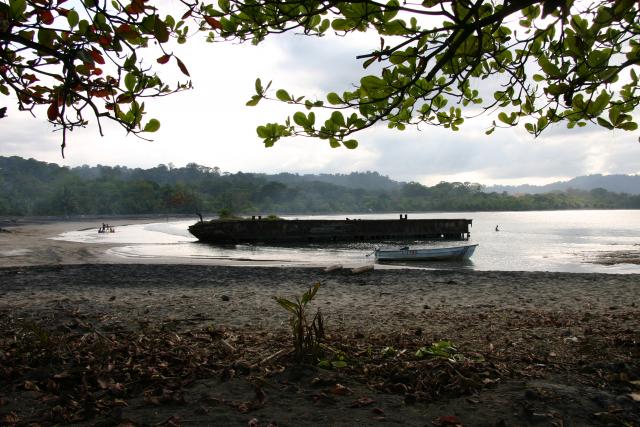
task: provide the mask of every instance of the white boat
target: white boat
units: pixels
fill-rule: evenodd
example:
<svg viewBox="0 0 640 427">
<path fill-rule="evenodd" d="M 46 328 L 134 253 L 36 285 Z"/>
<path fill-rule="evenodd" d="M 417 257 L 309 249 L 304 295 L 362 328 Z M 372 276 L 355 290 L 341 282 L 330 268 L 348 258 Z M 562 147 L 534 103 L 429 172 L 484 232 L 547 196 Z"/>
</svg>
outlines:
<svg viewBox="0 0 640 427">
<path fill-rule="evenodd" d="M 374 251 L 376 261 L 414 261 L 447 260 L 461 260 L 470 258 L 474 252 L 478 244 L 450 247 L 419 248 L 413 249 L 409 247 L 395 248 L 379 248 Z"/>
</svg>

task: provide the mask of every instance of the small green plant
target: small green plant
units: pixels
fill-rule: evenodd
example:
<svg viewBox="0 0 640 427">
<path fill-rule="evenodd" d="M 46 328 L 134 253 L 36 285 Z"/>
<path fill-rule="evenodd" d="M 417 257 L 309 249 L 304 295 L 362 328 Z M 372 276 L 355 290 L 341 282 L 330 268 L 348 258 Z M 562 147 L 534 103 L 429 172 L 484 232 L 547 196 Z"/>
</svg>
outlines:
<svg viewBox="0 0 640 427">
<path fill-rule="evenodd" d="M 398 350 L 391 346 L 386 346 L 388 347 L 384 347 L 381 351 L 381 355 L 384 357 L 394 357 L 398 354 Z"/>
<path fill-rule="evenodd" d="M 334 360 L 322 359 L 318 361 L 317 366 L 321 368 L 330 369 L 337 369 L 344 368 L 348 366 L 345 354 L 338 354 Z"/>
<path fill-rule="evenodd" d="M 276 302 L 290 313 L 290 322 L 295 355 L 299 362 L 310 361 L 314 362 L 318 360 L 321 354 L 321 342 L 324 337 L 324 327 L 321 312 L 318 310 L 311 321 L 307 318 L 306 308 L 315 296 L 321 284 L 317 283 L 311 287 L 300 297 L 296 297 L 294 301 L 289 300 L 281 297 L 274 297 Z"/>
<path fill-rule="evenodd" d="M 446 340 L 440 340 L 440 341 L 433 343 L 429 346 L 424 346 L 418 349 L 416 353 L 416 357 L 423 358 L 430 357 L 441 358 L 446 359 L 453 362 L 457 361 L 458 357 L 458 351 L 454 344 L 450 341 Z"/>
</svg>

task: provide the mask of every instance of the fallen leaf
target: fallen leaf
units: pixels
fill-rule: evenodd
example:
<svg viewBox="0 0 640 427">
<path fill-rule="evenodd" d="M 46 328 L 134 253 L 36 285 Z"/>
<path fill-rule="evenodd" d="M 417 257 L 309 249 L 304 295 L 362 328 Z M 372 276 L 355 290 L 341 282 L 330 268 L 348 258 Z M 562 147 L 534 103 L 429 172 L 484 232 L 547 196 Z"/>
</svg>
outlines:
<svg viewBox="0 0 640 427">
<path fill-rule="evenodd" d="M 366 406 L 371 404 L 375 402 L 375 400 L 369 397 L 365 396 L 363 396 L 356 400 L 351 403 L 350 407 L 352 408 L 356 408 Z"/>
<path fill-rule="evenodd" d="M 463 425 L 459 418 L 456 416 L 440 416 L 432 421 L 432 424 L 439 426 L 463 427 Z"/>
<path fill-rule="evenodd" d="M 335 395 L 343 395 L 352 394 L 353 392 L 348 388 L 338 383 L 337 383 L 331 388 L 330 392 Z"/>
<path fill-rule="evenodd" d="M 2 417 L 2 422 L 5 423 L 10 424 L 17 423 L 21 421 L 20 417 L 14 412 L 10 412 Z"/>
<path fill-rule="evenodd" d="M 40 390 L 38 386 L 34 383 L 30 381 L 25 381 L 23 385 L 25 390 L 34 391 L 38 391 Z"/>
</svg>

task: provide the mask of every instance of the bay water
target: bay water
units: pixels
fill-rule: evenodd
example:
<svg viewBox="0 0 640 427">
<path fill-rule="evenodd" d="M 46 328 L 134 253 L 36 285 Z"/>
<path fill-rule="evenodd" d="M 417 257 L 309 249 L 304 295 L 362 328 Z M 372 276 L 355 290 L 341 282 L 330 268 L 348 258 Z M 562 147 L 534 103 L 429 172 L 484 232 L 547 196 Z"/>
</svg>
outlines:
<svg viewBox="0 0 640 427">
<path fill-rule="evenodd" d="M 415 268 L 460 269 L 486 270 L 624 273 L 640 273 L 640 264 L 633 263 L 640 260 L 640 210 L 569 210 L 565 211 L 408 213 L 410 219 L 445 218 L 464 218 L 473 220 L 469 242 L 480 244 L 471 260 L 464 262 L 448 262 L 407 264 Z M 117 227 L 116 233 L 97 233 L 97 229 L 73 231 L 62 234 L 56 239 L 101 244 L 116 245 L 107 250 L 108 254 L 129 258 L 150 259 L 234 265 L 317 266 L 339 264 L 346 266 L 359 266 L 373 262 L 372 252 L 381 242 L 273 246 L 275 245 L 238 245 L 218 246 L 198 242 L 186 228 L 196 221 L 181 220 L 122 226 Z M 284 217 L 290 219 L 345 219 L 388 219 L 399 218 L 399 214 L 379 214 L 347 215 L 333 215 Z M 385 245 L 440 246 L 461 245 L 467 242 L 436 241 L 432 242 L 386 242 Z M 619 260 L 608 265 L 600 263 L 604 256 L 609 260 Z M 381 268 L 394 268 L 392 264 Z"/>
</svg>

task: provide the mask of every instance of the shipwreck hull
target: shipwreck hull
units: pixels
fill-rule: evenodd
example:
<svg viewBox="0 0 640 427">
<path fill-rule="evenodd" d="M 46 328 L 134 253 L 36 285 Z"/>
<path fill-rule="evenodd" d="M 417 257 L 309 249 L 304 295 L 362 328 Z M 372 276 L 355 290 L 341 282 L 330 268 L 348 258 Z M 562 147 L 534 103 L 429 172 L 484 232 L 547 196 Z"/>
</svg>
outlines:
<svg viewBox="0 0 640 427">
<path fill-rule="evenodd" d="M 472 220 L 468 219 L 420 219 L 358 220 L 277 220 L 244 219 L 240 220 L 215 220 L 197 223 L 189 227 L 190 233 L 203 242 L 218 244 L 253 243 L 337 242 L 378 241 L 393 239 L 435 239 L 440 238 L 458 240 L 468 239 Z"/>
</svg>

